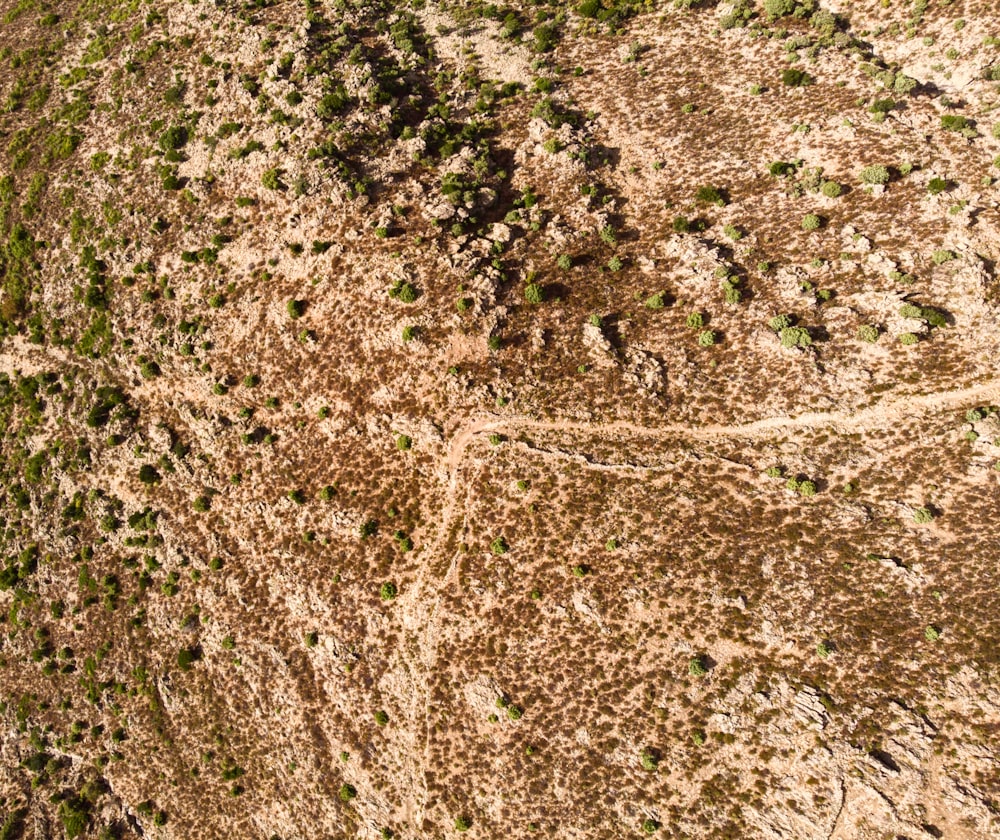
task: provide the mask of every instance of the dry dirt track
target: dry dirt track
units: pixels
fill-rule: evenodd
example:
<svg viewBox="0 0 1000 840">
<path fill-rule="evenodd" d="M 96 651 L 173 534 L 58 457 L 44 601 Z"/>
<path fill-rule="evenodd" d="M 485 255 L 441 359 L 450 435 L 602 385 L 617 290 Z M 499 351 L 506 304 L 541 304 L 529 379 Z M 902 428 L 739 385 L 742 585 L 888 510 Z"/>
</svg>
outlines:
<svg viewBox="0 0 1000 840">
<path fill-rule="evenodd" d="M 982 384 L 960 389 L 921 395 L 894 397 L 853 412 L 809 412 L 792 416 L 777 416 L 741 424 L 692 426 L 688 424 L 670 424 L 652 427 L 623 422 L 601 423 L 585 423 L 569 421 L 546 421 L 520 417 L 501 418 L 494 415 L 474 421 L 461 428 L 452 438 L 445 461 L 450 480 L 449 495 L 453 489 L 456 471 L 464 456 L 465 450 L 476 435 L 487 432 L 561 431 L 607 435 L 622 432 L 643 436 L 681 438 L 694 441 L 724 437 L 754 440 L 773 432 L 824 427 L 850 432 L 891 424 L 910 416 L 936 411 L 959 408 L 1000 399 L 1000 382 L 994 379 Z"/>
</svg>

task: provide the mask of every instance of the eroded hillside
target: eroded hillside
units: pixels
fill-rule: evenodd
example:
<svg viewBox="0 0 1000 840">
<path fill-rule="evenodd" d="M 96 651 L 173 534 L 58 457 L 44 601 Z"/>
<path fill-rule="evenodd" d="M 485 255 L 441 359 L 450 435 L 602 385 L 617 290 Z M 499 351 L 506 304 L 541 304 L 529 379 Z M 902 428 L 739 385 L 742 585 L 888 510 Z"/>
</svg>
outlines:
<svg viewBox="0 0 1000 840">
<path fill-rule="evenodd" d="M 54 2 L 7 3 L 0 26 L 0 414 L 3 418 L 0 553 L 0 837 L 488 837 L 975 838 L 996 836 L 1000 803 L 997 583 L 1000 404 L 997 259 L 1000 252 L 1000 20 L 992 3 L 956 0 L 512 3 Z"/>
</svg>

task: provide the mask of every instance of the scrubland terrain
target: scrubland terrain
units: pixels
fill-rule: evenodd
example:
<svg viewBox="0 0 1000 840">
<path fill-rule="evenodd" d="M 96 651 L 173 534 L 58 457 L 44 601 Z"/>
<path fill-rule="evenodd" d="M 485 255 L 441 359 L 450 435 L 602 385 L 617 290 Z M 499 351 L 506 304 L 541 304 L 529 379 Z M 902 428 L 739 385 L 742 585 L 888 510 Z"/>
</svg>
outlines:
<svg viewBox="0 0 1000 840">
<path fill-rule="evenodd" d="M 987 838 L 1000 836 L 1000 279 L 1000 13 L 987 0 L 703 0 L 540 2 L 98 0 L 5 3 L 0 36 L 0 838 L 623 838 Z"/>
</svg>

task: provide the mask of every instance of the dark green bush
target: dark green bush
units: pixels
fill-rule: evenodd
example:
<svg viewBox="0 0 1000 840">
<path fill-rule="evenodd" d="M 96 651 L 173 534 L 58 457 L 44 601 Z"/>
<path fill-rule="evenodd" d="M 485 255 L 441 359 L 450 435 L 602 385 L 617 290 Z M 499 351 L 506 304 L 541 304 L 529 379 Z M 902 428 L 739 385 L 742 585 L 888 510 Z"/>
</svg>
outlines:
<svg viewBox="0 0 1000 840">
<path fill-rule="evenodd" d="M 799 87 L 811 85 L 814 81 L 812 77 L 804 71 L 794 68 L 786 68 L 782 73 L 782 83 L 787 86 L 792 87 Z"/>
</svg>

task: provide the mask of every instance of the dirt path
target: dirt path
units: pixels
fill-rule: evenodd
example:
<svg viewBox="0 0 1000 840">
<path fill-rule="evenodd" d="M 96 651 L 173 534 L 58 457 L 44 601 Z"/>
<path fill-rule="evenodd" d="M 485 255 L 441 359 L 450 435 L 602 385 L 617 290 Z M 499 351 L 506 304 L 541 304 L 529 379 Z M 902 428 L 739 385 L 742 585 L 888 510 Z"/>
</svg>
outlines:
<svg viewBox="0 0 1000 840">
<path fill-rule="evenodd" d="M 510 432 L 557 431 L 607 435 L 622 432 L 641 436 L 681 438 L 694 441 L 727 438 L 761 439 L 774 432 L 826 427 L 848 432 L 891 425 L 913 415 L 964 407 L 1000 399 L 1000 381 L 992 380 L 986 383 L 962 389 L 912 396 L 902 396 L 882 401 L 854 412 L 808 412 L 798 415 L 772 417 L 741 424 L 712 424 L 700 426 L 673 423 L 660 426 L 645 426 L 623 421 L 608 423 L 588 423 L 563 420 L 545 421 L 522 417 L 505 418 L 492 415 L 472 421 L 460 430 L 452 439 L 445 457 L 445 466 L 449 475 L 448 499 L 450 503 L 456 491 L 457 471 L 467 447 L 478 434 L 504 430 Z"/>
</svg>

